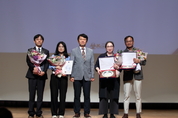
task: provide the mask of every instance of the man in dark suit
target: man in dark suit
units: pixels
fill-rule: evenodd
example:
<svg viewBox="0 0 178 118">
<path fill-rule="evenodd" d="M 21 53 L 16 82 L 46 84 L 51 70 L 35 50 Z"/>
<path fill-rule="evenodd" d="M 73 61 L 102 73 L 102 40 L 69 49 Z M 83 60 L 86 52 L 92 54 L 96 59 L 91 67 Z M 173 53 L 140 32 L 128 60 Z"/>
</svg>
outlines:
<svg viewBox="0 0 178 118">
<path fill-rule="evenodd" d="M 133 87 L 135 95 L 136 101 L 136 118 L 141 118 L 141 115 L 140 114 L 142 110 L 141 107 L 141 87 L 143 78 L 143 74 L 142 69 L 138 72 L 133 71 L 135 70 L 124 70 L 123 78 L 124 82 L 124 114 L 122 118 L 128 118 L 130 97 L 131 91 Z M 126 52 L 133 52 L 137 49 L 134 46 L 134 38 L 131 36 L 126 36 L 124 40 L 126 47 L 127 48 L 123 51 Z M 133 59 L 134 63 L 138 64 L 139 63 L 142 67 L 142 65 L 146 65 L 146 60 L 141 61 L 140 59 L 135 58 Z"/>
<path fill-rule="evenodd" d="M 74 114 L 73 118 L 79 118 L 80 116 L 80 107 L 81 109 L 80 101 L 81 89 L 83 86 L 84 98 L 84 116 L 85 118 L 89 118 L 92 117 L 88 114 L 90 114 L 90 95 L 91 81 L 94 81 L 94 57 L 93 50 L 89 48 L 86 47 L 86 44 L 88 40 L 88 36 L 85 34 L 81 34 L 78 36 L 78 40 L 79 46 L 73 49 L 72 48 L 71 56 L 71 60 L 73 60 L 73 67 L 71 76 L 70 81 L 74 82 L 73 83 L 74 91 L 74 108 L 75 116 Z"/>
<path fill-rule="evenodd" d="M 27 54 L 26 58 L 26 62 L 29 68 L 28 69 L 26 76 L 27 79 L 28 77 L 29 100 L 29 107 L 28 114 L 29 114 L 28 118 L 34 118 L 34 115 L 36 115 L 36 118 L 43 118 L 42 114 L 42 110 L 43 94 L 44 90 L 45 82 L 47 78 L 47 71 L 49 64 L 47 60 L 47 59 L 49 56 L 49 51 L 46 49 L 42 47 L 43 41 L 44 43 L 44 37 L 40 34 L 38 34 L 34 36 L 34 42 L 36 46 L 32 49 L 34 49 L 38 51 L 47 55 L 46 59 L 40 64 L 40 66 L 41 70 L 39 71 L 38 67 L 34 67 L 36 66 L 31 62 L 29 57 L 28 56 Z M 37 105 L 36 112 L 34 108 L 35 100 L 35 95 L 37 91 Z M 30 50 L 29 48 L 28 50 Z"/>
</svg>

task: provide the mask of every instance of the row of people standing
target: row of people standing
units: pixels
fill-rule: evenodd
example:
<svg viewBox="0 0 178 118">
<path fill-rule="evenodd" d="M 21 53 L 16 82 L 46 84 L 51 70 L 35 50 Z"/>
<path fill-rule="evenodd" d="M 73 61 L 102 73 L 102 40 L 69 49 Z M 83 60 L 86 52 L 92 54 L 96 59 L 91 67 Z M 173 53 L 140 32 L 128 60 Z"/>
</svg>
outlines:
<svg viewBox="0 0 178 118">
<path fill-rule="evenodd" d="M 114 44 L 111 40 L 105 43 L 106 52 L 100 55 L 97 60 L 94 66 L 94 57 L 93 50 L 86 47 L 87 42 L 89 37 L 85 34 L 80 34 L 77 38 L 79 46 L 73 49 L 72 50 L 70 57 L 69 57 L 66 44 L 62 41 L 57 44 L 56 49 L 54 55 L 65 56 L 67 60 L 73 60 L 73 68 L 72 73 L 70 76 L 70 81 L 73 82 L 74 96 L 74 114 L 73 118 L 79 118 L 81 114 L 80 112 L 81 106 L 80 102 L 81 90 L 83 87 L 84 103 L 84 118 L 90 118 L 90 98 L 91 82 L 95 80 L 94 77 L 94 68 L 100 75 L 100 68 L 98 59 L 101 57 L 105 57 L 114 56 Z M 42 109 L 42 104 L 45 81 L 47 78 L 47 72 L 48 66 L 52 71 L 50 83 L 51 101 L 51 108 L 52 118 L 63 118 L 65 114 L 65 102 L 67 90 L 68 82 L 68 75 L 63 75 L 59 79 L 54 73 L 55 69 L 62 68 L 58 66 L 50 66 L 46 59 L 40 66 L 42 70 L 39 72 L 37 68 L 33 65 L 27 55 L 26 61 L 29 68 L 25 77 L 28 78 L 29 92 L 29 111 L 28 109 L 29 118 L 34 118 L 34 114 L 38 118 L 43 118 L 42 112 L 41 107 Z M 120 86 L 120 77 L 116 78 L 104 79 L 99 79 L 99 97 L 100 101 L 99 106 L 99 114 L 104 114 L 102 118 L 108 118 L 108 114 L 110 114 L 110 118 L 115 118 L 114 114 L 118 114 L 118 106 Z M 124 113 L 123 118 L 128 118 L 128 114 L 130 93 L 133 85 L 134 89 L 136 98 L 136 104 L 137 112 L 136 117 L 141 118 L 140 114 L 141 112 L 141 81 L 143 78 L 142 72 L 135 74 L 132 70 L 124 71 Z M 41 46 L 44 41 L 44 37 L 39 34 L 34 36 L 34 42 L 36 46 L 33 48 L 36 50 L 41 51 L 47 55 L 47 59 L 49 56 L 49 51 Z M 132 36 L 129 36 L 125 38 L 126 51 L 133 51 L 134 40 Z M 35 95 L 37 91 L 37 105 L 36 112 L 34 108 L 35 100 Z M 135 63 L 145 64 L 138 59 L 134 59 Z M 114 65 L 115 69 L 120 71 L 118 66 Z M 58 101 L 58 95 L 60 100 Z M 135 79 L 132 77 L 135 76 Z"/>
</svg>

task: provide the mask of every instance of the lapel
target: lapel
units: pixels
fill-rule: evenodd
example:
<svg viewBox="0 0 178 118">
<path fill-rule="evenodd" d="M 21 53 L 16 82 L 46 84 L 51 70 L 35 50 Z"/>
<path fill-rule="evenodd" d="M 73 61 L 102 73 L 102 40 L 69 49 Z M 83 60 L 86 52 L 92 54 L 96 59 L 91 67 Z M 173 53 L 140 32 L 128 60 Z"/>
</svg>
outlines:
<svg viewBox="0 0 178 118">
<path fill-rule="evenodd" d="M 41 53 L 45 53 L 45 51 L 43 47 L 41 49 Z"/>
<path fill-rule="evenodd" d="M 124 52 L 128 52 L 128 51 L 127 47 L 124 51 Z"/>
<path fill-rule="evenodd" d="M 78 47 L 77 52 L 80 56 L 82 59 L 82 55 L 80 47 Z"/>
<path fill-rule="evenodd" d="M 86 48 L 86 61 L 89 55 L 89 51 L 87 47 Z"/>
</svg>

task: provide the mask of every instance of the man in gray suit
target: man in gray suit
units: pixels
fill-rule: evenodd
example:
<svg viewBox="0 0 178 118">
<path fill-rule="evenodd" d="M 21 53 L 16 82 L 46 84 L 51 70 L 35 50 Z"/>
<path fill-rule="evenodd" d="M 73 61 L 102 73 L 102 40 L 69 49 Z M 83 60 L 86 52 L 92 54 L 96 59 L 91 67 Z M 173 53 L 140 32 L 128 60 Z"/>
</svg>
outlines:
<svg viewBox="0 0 178 118">
<path fill-rule="evenodd" d="M 77 39 L 78 39 L 79 46 L 73 49 L 72 48 L 71 56 L 71 60 L 73 60 L 73 67 L 71 76 L 70 81 L 73 82 L 74 92 L 74 108 L 75 116 L 74 114 L 73 118 L 79 118 L 80 116 L 80 107 L 81 109 L 80 101 L 81 89 L 83 86 L 84 104 L 84 116 L 85 118 L 89 118 L 92 117 L 88 114 L 90 114 L 90 94 L 91 82 L 94 81 L 94 57 L 93 50 L 89 48 L 86 47 L 86 44 L 88 40 L 88 36 L 85 34 L 80 34 Z"/>
<path fill-rule="evenodd" d="M 142 110 L 141 107 L 141 87 L 143 78 L 143 74 L 142 69 L 138 72 L 133 71 L 135 70 L 124 70 L 123 81 L 124 79 L 124 114 L 122 118 L 128 118 L 129 107 L 130 97 L 131 92 L 132 88 L 133 87 L 135 95 L 136 101 L 136 118 L 141 118 L 141 115 L 140 114 Z M 126 36 L 124 40 L 126 46 L 126 50 L 125 48 L 124 52 L 133 52 L 137 49 L 133 46 L 134 44 L 134 38 L 131 36 Z M 138 64 L 139 63 L 141 65 L 146 65 L 146 60 L 141 61 L 141 60 L 135 58 L 133 59 L 134 63 Z"/>
</svg>

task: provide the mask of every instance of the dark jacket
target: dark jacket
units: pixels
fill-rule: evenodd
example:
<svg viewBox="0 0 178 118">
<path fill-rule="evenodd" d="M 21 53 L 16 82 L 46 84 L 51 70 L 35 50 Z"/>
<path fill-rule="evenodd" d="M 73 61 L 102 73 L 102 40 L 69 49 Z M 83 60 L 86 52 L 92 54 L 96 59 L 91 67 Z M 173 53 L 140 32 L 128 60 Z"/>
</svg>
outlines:
<svg viewBox="0 0 178 118">
<path fill-rule="evenodd" d="M 47 75 L 47 69 L 48 71 L 49 64 L 47 60 L 47 59 L 49 56 L 49 51 L 47 49 L 43 48 L 42 47 L 42 52 L 46 54 L 47 56 L 45 60 L 39 65 L 44 68 L 43 69 L 42 71 L 43 71 L 46 73 L 42 76 L 40 76 L 33 74 L 33 68 L 35 67 L 33 63 L 32 64 L 29 58 L 27 54 L 26 56 L 26 62 L 29 68 L 28 69 L 27 73 L 26 74 L 26 78 L 31 79 L 47 79 L 48 78 Z M 36 49 L 35 46 L 33 49 L 37 50 Z M 30 49 L 32 48 L 28 49 L 28 52 Z"/>
<path fill-rule="evenodd" d="M 99 78 L 99 98 L 104 98 L 117 99 L 119 98 L 120 84 L 120 77 L 116 78 Z M 106 53 L 103 53 L 102 55 L 101 53 L 97 59 L 95 66 L 95 70 L 97 66 L 99 68 L 100 68 L 99 63 L 99 58 L 108 57 Z M 108 95 L 108 91 L 109 93 L 111 95 Z"/>
</svg>

